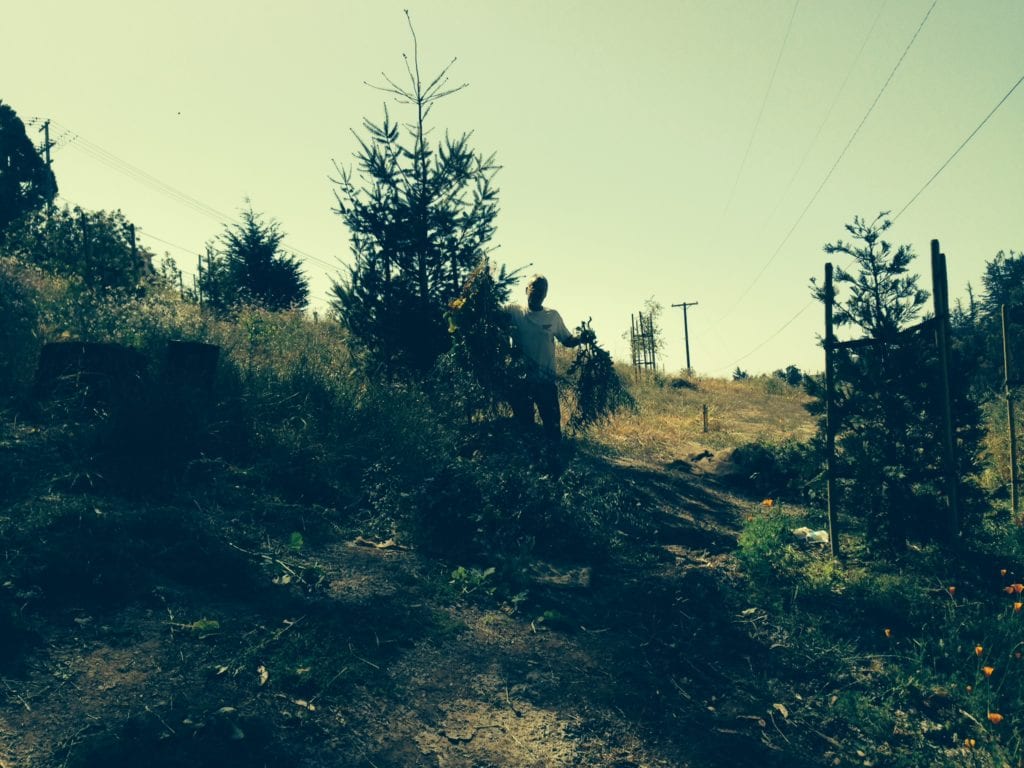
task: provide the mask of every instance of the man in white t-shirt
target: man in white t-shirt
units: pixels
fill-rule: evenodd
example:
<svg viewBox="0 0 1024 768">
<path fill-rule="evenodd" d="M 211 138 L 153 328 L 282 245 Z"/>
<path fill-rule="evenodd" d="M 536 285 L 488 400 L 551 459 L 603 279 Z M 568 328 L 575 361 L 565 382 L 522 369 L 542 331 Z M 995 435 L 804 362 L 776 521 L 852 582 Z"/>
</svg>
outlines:
<svg viewBox="0 0 1024 768">
<path fill-rule="evenodd" d="M 534 404 L 540 415 L 546 436 L 554 442 L 560 439 L 560 410 L 556 381 L 557 377 L 554 342 L 556 338 L 566 347 L 572 348 L 588 340 L 584 335 L 574 335 L 566 327 L 557 310 L 543 308 L 548 288 L 547 278 L 535 274 L 526 285 L 527 309 L 514 304 L 506 309 L 513 322 L 513 337 L 523 356 L 527 370 L 525 386 L 513 395 L 511 404 L 517 420 L 526 426 L 534 424 Z"/>
</svg>

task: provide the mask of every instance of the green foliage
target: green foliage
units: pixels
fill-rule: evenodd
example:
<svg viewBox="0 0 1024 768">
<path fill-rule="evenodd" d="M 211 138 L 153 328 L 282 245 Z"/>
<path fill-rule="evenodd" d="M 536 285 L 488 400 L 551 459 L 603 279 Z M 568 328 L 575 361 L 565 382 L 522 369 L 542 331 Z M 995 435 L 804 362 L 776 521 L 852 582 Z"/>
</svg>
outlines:
<svg viewBox="0 0 1024 768">
<path fill-rule="evenodd" d="M 2 246 L 5 252 L 25 262 L 39 265 L 53 272 L 80 280 L 86 288 L 97 290 L 115 289 L 134 290 L 151 271 L 152 254 L 132 245 L 131 225 L 120 211 L 88 211 L 81 208 L 65 206 L 29 215 L 9 230 Z"/>
<path fill-rule="evenodd" d="M 834 414 L 837 425 L 838 471 L 844 509 L 856 510 L 866 518 L 870 538 L 874 545 L 902 550 L 908 537 L 926 539 L 940 533 L 934 523 L 944 502 L 942 486 L 944 469 L 942 426 L 942 390 L 938 355 L 931 330 L 901 335 L 907 323 L 917 318 L 929 295 L 918 287 L 918 276 L 908 273 L 914 254 L 909 246 L 894 247 L 881 236 L 892 225 L 882 212 L 871 224 L 857 217 L 846 228 L 854 240 L 825 245 L 826 254 L 840 253 L 855 259 L 857 272 L 836 269 L 835 327 L 853 327 L 875 343 L 867 347 L 837 349 L 834 355 L 836 390 Z M 980 417 L 968 394 L 962 367 L 954 360 L 953 402 L 960 460 L 957 470 L 962 483 L 961 499 L 970 502 L 980 434 Z M 825 302 L 824 289 L 815 286 L 815 296 Z M 809 391 L 820 395 L 817 382 L 810 381 Z M 849 295 L 839 302 L 838 293 L 845 288 Z"/>
<path fill-rule="evenodd" d="M 819 438 L 809 442 L 787 440 L 777 443 L 758 441 L 738 446 L 732 454 L 731 461 L 738 470 L 736 482 L 743 489 L 756 496 L 799 502 L 816 502 L 824 498 L 824 479 L 822 473 L 824 458 L 824 444 Z"/>
<path fill-rule="evenodd" d="M 444 398 L 439 391 L 437 402 L 446 402 L 470 419 L 480 412 L 495 414 L 500 404 L 508 402 L 513 389 L 519 385 L 526 374 L 520 354 L 511 341 L 511 322 L 502 305 L 508 300 L 510 287 L 518 278 L 506 273 L 503 266 L 495 275 L 488 260 L 484 259 L 469 275 L 458 297 L 450 302 L 447 314 L 449 332 L 452 338 L 451 349 L 439 359 L 435 372 L 436 388 L 446 390 Z"/>
<path fill-rule="evenodd" d="M 750 515 L 739 537 L 737 556 L 744 570 L 755 584 L 775 586 L 781 578 L 791 573 L 795 563 L 795 552 L 792 535 L 789 531 L 793 521 L 777 507 L 761 509 Z"/>
<path fill-rule="evenodd" d="M 565 386 L 572 404 L 568 421 L 569 428 L 578 433 L 593 424 L 598 423 L 621 408 L 635 408 L 635 401 L 618 376 L 609 353 L 597 344 L 596 337 L 588 323 L 584 322 L 576 330 L 576 335 L 584 340 L 564 376 Z"/>
<path fill-rule="evenodd" d="M 498 167 L 492 157 L 485 157 L 470 148 L 468 133 L 453 139 L 447 136 L 436 146 L 429 140 L 426 120 L 434 103 L 462 88 L 447 85 L 447 67 L 429 82 L 420 78 L 418 54 L 414 49 L 409 85 L 402 88 L 389 79 L 383 90 L 411 108 L 413 118 L 403 126 L 393 122 L 386 108 L 381 124 L 364 121 L 367 138 L 359 138 L 358 173 L 339 167 L 336 193 L 337 211 L 350 231 L 354 263 L 343 278 L 333 284 L 334 304 L 355 342 L 367 355 L 369 362 L 388 371 L 407 370 L 422 374 L 430 369 L 450 345 L 444 316 L 449 304 L 458 297 L 467 275 L 479 265 L 493 234 L 497 208 L 497 189 L 491 184 Z"/>
<path fill-rule="evenodd" d="M 6 230 L 22 217 L 39 210 L 52 201 L 57 193 L 57 183 L 52 171 L 39 155 L 26 134 L 24 125 L 13 109 L 0 100 L 0 243 Z"/>
<path fill-rule="evenodd" d="M 804 379 L 804 375 L 797 365 L 789 365 L 784 369 L 780 369 L 773 371 L 772 376 L 777 379 L 783 381 L 791 387 L 796 387 L 800 385 Z"/>
<path fill-rule="evenodd" d="M 283 251 L 282 242 L 285 236 L 276 220 L 264 221 L 262 215 L 254 212 L 251 206 L 242 212 L 240 222 L 226 226 L 216 245 L 208 247 L 206 265 L 199 278 L 199 288 L 206 302 L 212 307 L 222 312 L 235 309 L 242 305 L 254 305 L 273 311 L 305 308 L 308 301 L 308 282 L 302 273 L 301 264 L 297 257 Z"/>
<path fill-rule="evenodd" d="M 453 586 L 460 596 L 466 596 L 477 592 L 493 596 L 495 589 L 491 581 L 497 569 L 493 566 L 483 569 L 460 566 L 452 571 L 449 584 Z"/>
<path fill-rule="evenodd" d="M 741 381 L 749 378 L 749 374 L 738 366 L 733 372 L 732 375 L 732 381 Z"/>
</svg>

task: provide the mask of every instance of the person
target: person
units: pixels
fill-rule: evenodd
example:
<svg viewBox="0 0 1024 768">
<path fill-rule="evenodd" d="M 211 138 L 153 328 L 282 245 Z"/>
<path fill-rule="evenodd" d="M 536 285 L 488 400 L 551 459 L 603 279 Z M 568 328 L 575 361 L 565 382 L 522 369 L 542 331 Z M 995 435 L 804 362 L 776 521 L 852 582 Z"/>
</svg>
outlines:
<svg viewBox="0 0 1024 768">
<path fill-rule="evenodd" d="M 567 329 L 558 311 L 543 306 L 548 290 L 548 281 L 543 275 L 533 275 L 526 284 L 527 307 L 511 305 L 505 309 L 512 319 L 512 337 L 525 362 L 526 376 L 522 386 L 512 394 L 511 403 L 515 419 L 527 428 L 534 424 L 534 406 L 539 413 L 545 434 L 551 443 L 557 443 L 561 436 L 561 415 L 556 381 L 557 377 L 554 342 L 555 338 L 568 349 L 593 339 L 586 332 L 576 336 Z"/>
</svg>

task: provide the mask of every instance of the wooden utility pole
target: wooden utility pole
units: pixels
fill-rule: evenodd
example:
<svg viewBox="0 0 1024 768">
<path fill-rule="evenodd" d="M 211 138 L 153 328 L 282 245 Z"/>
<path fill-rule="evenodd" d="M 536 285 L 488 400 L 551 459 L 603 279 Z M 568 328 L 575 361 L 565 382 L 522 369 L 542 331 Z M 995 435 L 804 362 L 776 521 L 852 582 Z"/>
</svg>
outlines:
<svg viewBox="0 0 1024 768">
<path fill-rule="evenodd" d="M 692 372 L 690 360 L 690 354 L 688 338 L 688 325 L 687 310 L 689 306 L 696 306 L 699 302 L 683 302 L 678 304 L 671 304 L 673 308 L 681 307 L 683 309 L 684 319 L 684 338 L 686 361 L 686 369 L 688 374 Z"/>
<path fill-rule="evenodd" d="M 960 534 L 959 524 L 958 475 L 955 446 L 955 433 L 952 413 L 950 375 L 950 344 L 948 286 L 945 254 L 940 252 L 940 243 L 934 238 L 931 242 L 931 252 L 936 341 L 939 355 L 941 369 L 940 374 L 943 400 L 945 468 L 949 515 L 947 523 L 951 542 Z"/>
<path fill-rule="evenodd" d="M 44 159 L 48 170 L 51 170 L 51 156 L 50 151 L 53 145 L 50 139 L 49 126 L 50 128 L 50 120 L 46 119 L 39 131 L 44 134 L 44 144 L 43 142 Z"/>
<path fill-rule="evenodd" d="M 1004 386 L 1007 410 L 1009 449 L 1010 477 L 1011 511 L 1015 518 L 1019 510 L 1019 502 L 1018 489 L 1019 485 L 1015 414 L 1013 394 L 1013 389 L 1017 384 L 1012 375 L 1008 333 L 1007 308 L 1005 304 L 1001 306 L 1002 337 L 1004 361 Z"/>
<path fill-rule="evenodd" d="M 829 262 L 825 266 L 824 296 L 825 310 L 825 336 L 824 340 L 825 358 L 826 452 L 826 501 L 831 555 L 834 559 L 840 557 L 839 532 L 835 507 L 835 438 L 836 428 L 834 410 L 834 392 L 833 357 L 835 340 L 833 329 L 833 309 L 834 299 L 833 276 L 833 265 Z"/>
</svg>

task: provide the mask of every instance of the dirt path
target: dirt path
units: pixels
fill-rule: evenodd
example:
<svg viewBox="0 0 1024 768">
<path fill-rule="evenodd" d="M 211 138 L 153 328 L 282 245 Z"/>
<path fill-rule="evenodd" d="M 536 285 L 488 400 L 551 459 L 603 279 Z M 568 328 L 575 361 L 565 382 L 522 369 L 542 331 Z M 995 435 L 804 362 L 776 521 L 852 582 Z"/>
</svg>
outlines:
<svg viewBox="0 0 1024 768">
<path fill-rule="evenodd" d="M 47 766 L 401 766 L 603 766 L 800 765 L 785 756 L 786 724 L 777 707 L 779 664 L 756 613 L 743 604 L 730 556 L 745 503 L 690 466 L 655 467 L 589 458 L 643 499 L 656 526 L 653 540 L 634 542 L 629 553 L 600 568 L 581 564 L 535 564 L 527 598 L 517 603 L 480 594 L 453 594 L 446 568 L 407 549 L 342 540 L 323 526 L 299 552 L 253 534 L 273 528 L 273 521 L 248 519 L 240 505 L 230 528 L 214 527 L 230 509 L 165 509 L 91 497 L 24 499 L 9 512 L 15 515 L 44 503 L 71 505 L 77 510 L 48 540 L 22 544 L 7 553 L 8 569 L 19 574 L 0 587 L 14 615 L 0 681 L 0 768 Z M 46 563 L 47 547 L 65 547 L 71 539 L 86 562 Z"/>
</svg>

